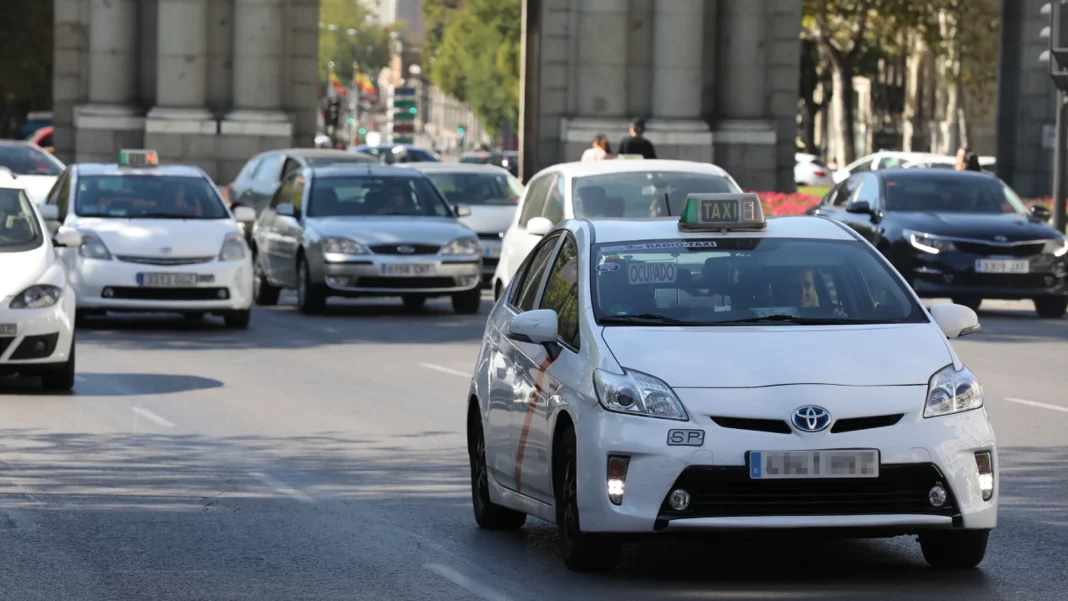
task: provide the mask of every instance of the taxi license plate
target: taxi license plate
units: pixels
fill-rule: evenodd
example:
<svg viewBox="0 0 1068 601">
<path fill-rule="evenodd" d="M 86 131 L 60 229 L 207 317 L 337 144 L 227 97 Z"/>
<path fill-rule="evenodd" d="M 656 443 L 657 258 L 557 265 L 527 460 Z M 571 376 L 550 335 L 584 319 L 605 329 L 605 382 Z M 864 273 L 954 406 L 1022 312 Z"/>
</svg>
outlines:
<svg viewBox="0 0 1068 601">
<path fill-rule="evenodd" d="M 436 264 L 411 264 L 403 263 L 401 264 L 390 264 L 382 265 L 381 271 L 383 276 L 402 277 L 434 276 L 436 272 Z"/>
<path fill-rule="evenodd" d="M 877 478 L 879 474 L 880 455 L 878 450 L 858 449 L 842 450 L 794 451 L 750 451 L 749 456 L 749 473 L 751 479 L 812 479 L 835 478 Z"/>
<path fill-rule="evenodd" d="M 17 324 L 0 324 L 0 336 L 13 336 L 17 334 Z"/>
<path fill-rule="evenodd" d="M 485 258 L 499 258 L 501 254 L 501 248 L 497 247 L 486 247 L 484 250 L 484 254 Z"/>
<path fill-rule="evenodd" d="M 1030 264 L 1028 260 L 981 259 L 977 259 L 975 266 L 976 272 L 981 273 L 1004 274 L 1028 274 Z"/>
<path fill-rule="evenodd" d="M 198 279 L 197 274 L 183 273 L 139 273 L 137 276 L 137 281 L 140 286 L 149 287 L 172 288 L 179 288 L 196 287 Z"/>
</svg>

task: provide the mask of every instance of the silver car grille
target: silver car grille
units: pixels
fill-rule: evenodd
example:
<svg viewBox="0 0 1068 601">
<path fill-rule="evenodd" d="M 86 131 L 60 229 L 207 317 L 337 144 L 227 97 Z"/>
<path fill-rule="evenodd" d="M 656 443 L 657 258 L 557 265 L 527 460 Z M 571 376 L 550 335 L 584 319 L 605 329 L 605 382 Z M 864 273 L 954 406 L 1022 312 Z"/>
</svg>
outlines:
<svg viewBox="0 0 1068 601">
<path fill-rule="evenodd" d="M 116 255 L 116 259 L 120 261 L 141 264 L 168 266 L 173 266 L 199 264 L 207 263 L 215 260 L 216 256 L 178 257 L 155 257 L 124 255 Z"/>
</svg>

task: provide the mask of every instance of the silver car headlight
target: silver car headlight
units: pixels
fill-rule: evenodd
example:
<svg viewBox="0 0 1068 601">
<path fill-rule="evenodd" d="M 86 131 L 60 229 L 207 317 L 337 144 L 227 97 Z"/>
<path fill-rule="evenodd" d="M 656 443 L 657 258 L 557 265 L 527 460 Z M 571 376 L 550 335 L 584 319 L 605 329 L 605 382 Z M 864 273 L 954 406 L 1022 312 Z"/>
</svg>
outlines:
<svg viewBox="0 0 1068 601">
<path fill-rule="evenodd" d="M 112 258 L 105 244 L 95 233 L 89 232 L 81 232 L 82 243 L 79 248 L 79 254 L 81 257 L 99 260 L 111 260 Z"/>
<path fill-rule="evenodd" d="M 350 239 L 341 237 L 327 237 L 322 240 L 322 244 L 323 252 L 327 254 L 356 255 L 367 254 L 367 249 L 360 243 Z"/>
<path fill-rule="evenodd" d="M 62 293 L 62 289 L 53 285 L 39 284 L 30 287 L 17 294 L 8 306 L 12 309 L 37 309 L 51 307 L 57 303 Z"/>
<path fill-rule="evenodd" d="M 976 409 L 983 407 L 984 403 L 984 393 L 978 378 L 966 368 L 956 370 L 954 365 L 950 364 L 937 372 L 930 378 L 924 410 L 924 418 L 943 416 Z"/>
<path fill-rule="evenodd" d="M 932 254 L 937 254 L 941 252 L 951 251 L 956 249 L 955 245 L 950 241 L 928 234 L 916 231 L 905 229 L 903 234 L 912 246 L 917 249 Z"/>
<path fill-rule="evenodd" d="M 232 261 L 243 260 L 247 255 L 247 246 L 244 236 L 238 232 L 231 232 L 226 235 L 218 257 L 219 261 Z"/>
<path fill-rule="evenodd" d="M 669 385 L 657 378 L 641 372 L 625 369 L 623 376 L 598 369 L 594 372 L 594 383 L 599 402 L 608 411 L 681 421 L 688 421 L 688 416 L 681 402 Z"/>
<path fill-rule="evenodd" d="M 481 251 L 478 239 L 474 237 L 463 237 L 451 241 L 442 247 L 441 254 L 447 254 L 464 255 L 477 254 Z"/>
<path fill-rule="evenodd" d="M 1068 238 L 1061 236 L 1053 240 L 1047 242 L 1044 249 L 1044 252 L 1052 254 L 1056 257 L 1062 257 L 1068 254 Z"/>
</svg>

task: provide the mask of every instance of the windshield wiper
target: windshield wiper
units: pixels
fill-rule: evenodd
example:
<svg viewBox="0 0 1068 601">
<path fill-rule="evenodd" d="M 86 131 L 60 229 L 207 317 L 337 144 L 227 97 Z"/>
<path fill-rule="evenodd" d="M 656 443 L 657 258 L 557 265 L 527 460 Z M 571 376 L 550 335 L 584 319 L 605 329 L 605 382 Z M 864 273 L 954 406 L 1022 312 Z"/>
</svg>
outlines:
<svg viewBox="0 0 1068 601">
<path fill-rule="evenodd" d="M 684 321 L 658 314 L 646 313 L 641 314 L 604 316 L 600 321 L 601 324 L 628 324 L 644 322 L 651 322 L 675 325 L 685 325 L 689 323 Z"/>
<path fill-rule="evenodd" d="M 875 322 L 848 319 L 834 318 L 810 318 L 800 317 L 788 314 L 773 314 L 770 315 L 718 322 L 715 324 L 732 324 L 749 323 L 772 322 L 783 322 L 801 325 L 831 325 L 856 324 L 873 323 Z"/>
</svg>

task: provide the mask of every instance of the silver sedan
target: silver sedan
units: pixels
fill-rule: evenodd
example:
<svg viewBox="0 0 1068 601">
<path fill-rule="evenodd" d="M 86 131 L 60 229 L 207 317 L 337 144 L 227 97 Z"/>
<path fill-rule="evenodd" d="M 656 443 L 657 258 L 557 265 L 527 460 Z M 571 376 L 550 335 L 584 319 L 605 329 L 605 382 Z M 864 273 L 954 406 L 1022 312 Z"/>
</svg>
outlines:
<svg viewBox="0 0 1068 601">
<path fill-rule="evenodd" d="M 323 312 L 328 297 L 400 296 L 408 308 L 420 307 L 428 297 L 449 296 L 457 313 L 475 313 L 479 310 L 482 263 L 479 240 L 459 219 L 470 214 L 469 207 L 450 205 L 425 175 L 410 169 L 379 166 L 336 166 L 302 169 L 285 179 L 253 227 L 257 305 L 275 305 L 282 289 L 296 289 L 300 311 L 311 314 Z"/>
</svg>

